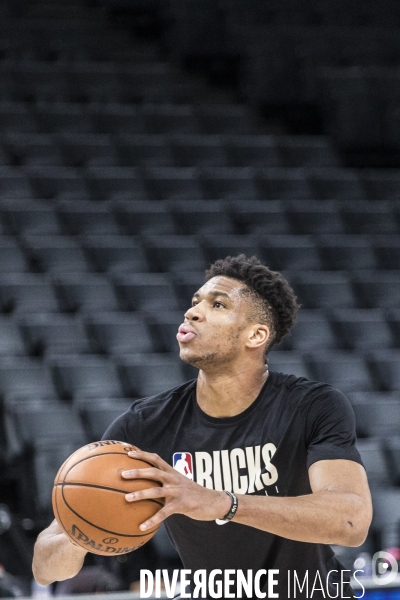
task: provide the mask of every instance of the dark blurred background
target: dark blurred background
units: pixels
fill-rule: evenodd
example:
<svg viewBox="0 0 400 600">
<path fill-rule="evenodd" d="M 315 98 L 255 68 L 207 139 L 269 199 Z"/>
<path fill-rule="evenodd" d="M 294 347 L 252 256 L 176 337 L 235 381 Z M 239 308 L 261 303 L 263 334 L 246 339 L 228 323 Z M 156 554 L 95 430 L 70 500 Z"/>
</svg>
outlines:
<svg viewBox="0 0 400 600">
<path fill-rule="evenodd" d="M 377 550 L 400 547 L 400 3 L 396 0 L 92 0 L 2 0 L 0 12 L 0 561 L 15 588 L 29 594 L 32 546 L 37 533 L 51 521 L 51 486 L 59 466 L 75 448 L 101 437 L 108 424 L 136 398 L 158 392 L 195 376 L 196 372 L 179 362 L 175 334 L 193 292 L 201 285 L 204 270 L 214 259 L 242 252 L 259 256 L 270 268 L 282 271 L 292 284 L 303 306 L 294 332 L 270 357 L 271 368 L 333 383 L 350 397 L 356 415 L 360 449 L 374 496 L 375 516 L 367 542 L 360 549 L 335 549 L 347 568 L 366 560 Z M 163 532 L 136 554 L 108 560 L 107 567 L 127 590 L 143 568 L 180 565 Z M 99 569 L 100 559 L 87 564 Z"/>
</svg>

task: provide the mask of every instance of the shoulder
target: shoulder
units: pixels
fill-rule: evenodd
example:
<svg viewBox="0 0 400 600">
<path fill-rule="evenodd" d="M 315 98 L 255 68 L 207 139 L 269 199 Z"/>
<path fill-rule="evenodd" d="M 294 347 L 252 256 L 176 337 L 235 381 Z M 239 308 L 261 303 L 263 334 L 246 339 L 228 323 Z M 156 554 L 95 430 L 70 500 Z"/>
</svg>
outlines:
<svg viewBox="0 0 400 600">
<path fill-rule="evenodd" d="M 182 410 L 183 405 L 187 403 L 191 395 L 195 388 L 196 380 L 190 381 L 152 396 L 134 400 L 128 410 L 123 413 L 113 421 L 105 433 L 105 436 L 110 436 L 120 435 L 119 439 L 125 439 L 132 427 L 137 431 L 142 429 L 145 424 L 147 431 L 152 424 L 157 425 L 168 422 L 178 412 Z"/>
<path fill-rule="evenodd" d="M 175 405 L 181 401 L 186 401 L 195 388 L 196 380 L 191 380 L 173 388 L 164 391 L 156 395 L 151 396 L 134 400 L 130 408 L 127 412 L 136 413 L 136 414 L 156 411 L 168 409 L 171 405 Z"/>
<path fill-rule="evenodd" d="M 330 384 L 318 381 L 314 381 L 301 377 L 273 372 L 271 374 L 275 387 L 282 390 L 288 402 L 302 409 L 303 414 L 311 416 L 323 413 L 334 414 L 344 414 L 348 416 L 354 413 L 350 402 L 346 396 L 341 391 Z"/>
<path fill-rule="evenodd" d="M 313 398 L 324 397 L 330 398 L 345 397 L 339 390 L 330 384 L 318 381 L 313 381 L 303 377 L 298 377 L 294 375 L 275 372 L 271 372 L 270 375 L 274 386 L 279 389 L 280 388 L 302 400 L 307 402 L 311 402 Z"/>
</svg>

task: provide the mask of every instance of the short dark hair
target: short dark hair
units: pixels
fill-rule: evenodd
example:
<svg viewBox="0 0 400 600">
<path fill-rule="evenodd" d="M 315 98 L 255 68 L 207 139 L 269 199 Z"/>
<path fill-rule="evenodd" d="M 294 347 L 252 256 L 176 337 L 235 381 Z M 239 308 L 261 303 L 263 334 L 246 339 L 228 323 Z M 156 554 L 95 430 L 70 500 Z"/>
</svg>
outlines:
<svg viewBox="0 0 400 600">
<path fill-rule="evenodd" d="M 266 351 L 270 350 L 273 345 L 280 343 L 284 336 L 288 334 L 295 323 L 297 312 L 300 306 L 297 302 L 295 294 L 287 281 L 280 273 L 271 270 L 260 262 L 256 256 L 248 257 L 243 254 L 233 257 L 229 256 L 223 259 L 216 260 L 205 273 L 206 281 L 217 276 L 223 276 L 243 282 L 246 286 L 255 301 L 256 311 L 254 318 L 269 325 L 271 329 L 271 339 L 267 346 Z"/>
</svg>

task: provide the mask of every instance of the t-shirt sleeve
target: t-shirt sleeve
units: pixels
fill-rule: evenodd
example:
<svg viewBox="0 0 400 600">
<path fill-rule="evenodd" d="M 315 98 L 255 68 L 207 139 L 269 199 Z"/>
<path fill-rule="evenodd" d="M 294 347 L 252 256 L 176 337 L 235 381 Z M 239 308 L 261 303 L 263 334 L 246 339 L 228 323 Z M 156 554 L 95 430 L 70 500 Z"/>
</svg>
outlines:
<svg viewBox="0 0 400 600">
<path fill-rule="evenodd" d="M 320 460 L 341 459 L 351 460 L 363 464 L 360 455 L 355 445 L 356 441 L 356 427 L 354 411 L 349 401 L 344 394 L 329 385 L 321 387 L 314 395 L 308 410 L 306 424 L 307 467 Z"/>
<path fill-rule="evenodd" d="M 131 443 L 128 438 L 127 431 L 127 421 L 129 417 L 128 411 L 118 417 L 111 423 L 102 436 L 102 440 L 113 440 L 126 442 Z"/>
</svg>

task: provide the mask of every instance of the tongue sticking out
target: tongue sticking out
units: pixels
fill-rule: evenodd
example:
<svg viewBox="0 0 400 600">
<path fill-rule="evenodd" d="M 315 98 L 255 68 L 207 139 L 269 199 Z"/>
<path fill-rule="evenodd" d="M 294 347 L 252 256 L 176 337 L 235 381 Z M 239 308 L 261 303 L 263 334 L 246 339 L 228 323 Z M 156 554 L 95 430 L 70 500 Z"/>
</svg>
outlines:
<svg viewBox="0 0 400 600">
<path fill-rule="evenodd" d="M 195 337 L 196 337 L 196 334 L 192 332 L 178 332 L 176 338 L 177 336 L 177 340 L 181 342 L 187 342 L 191 340 Z"/>
</svg>

